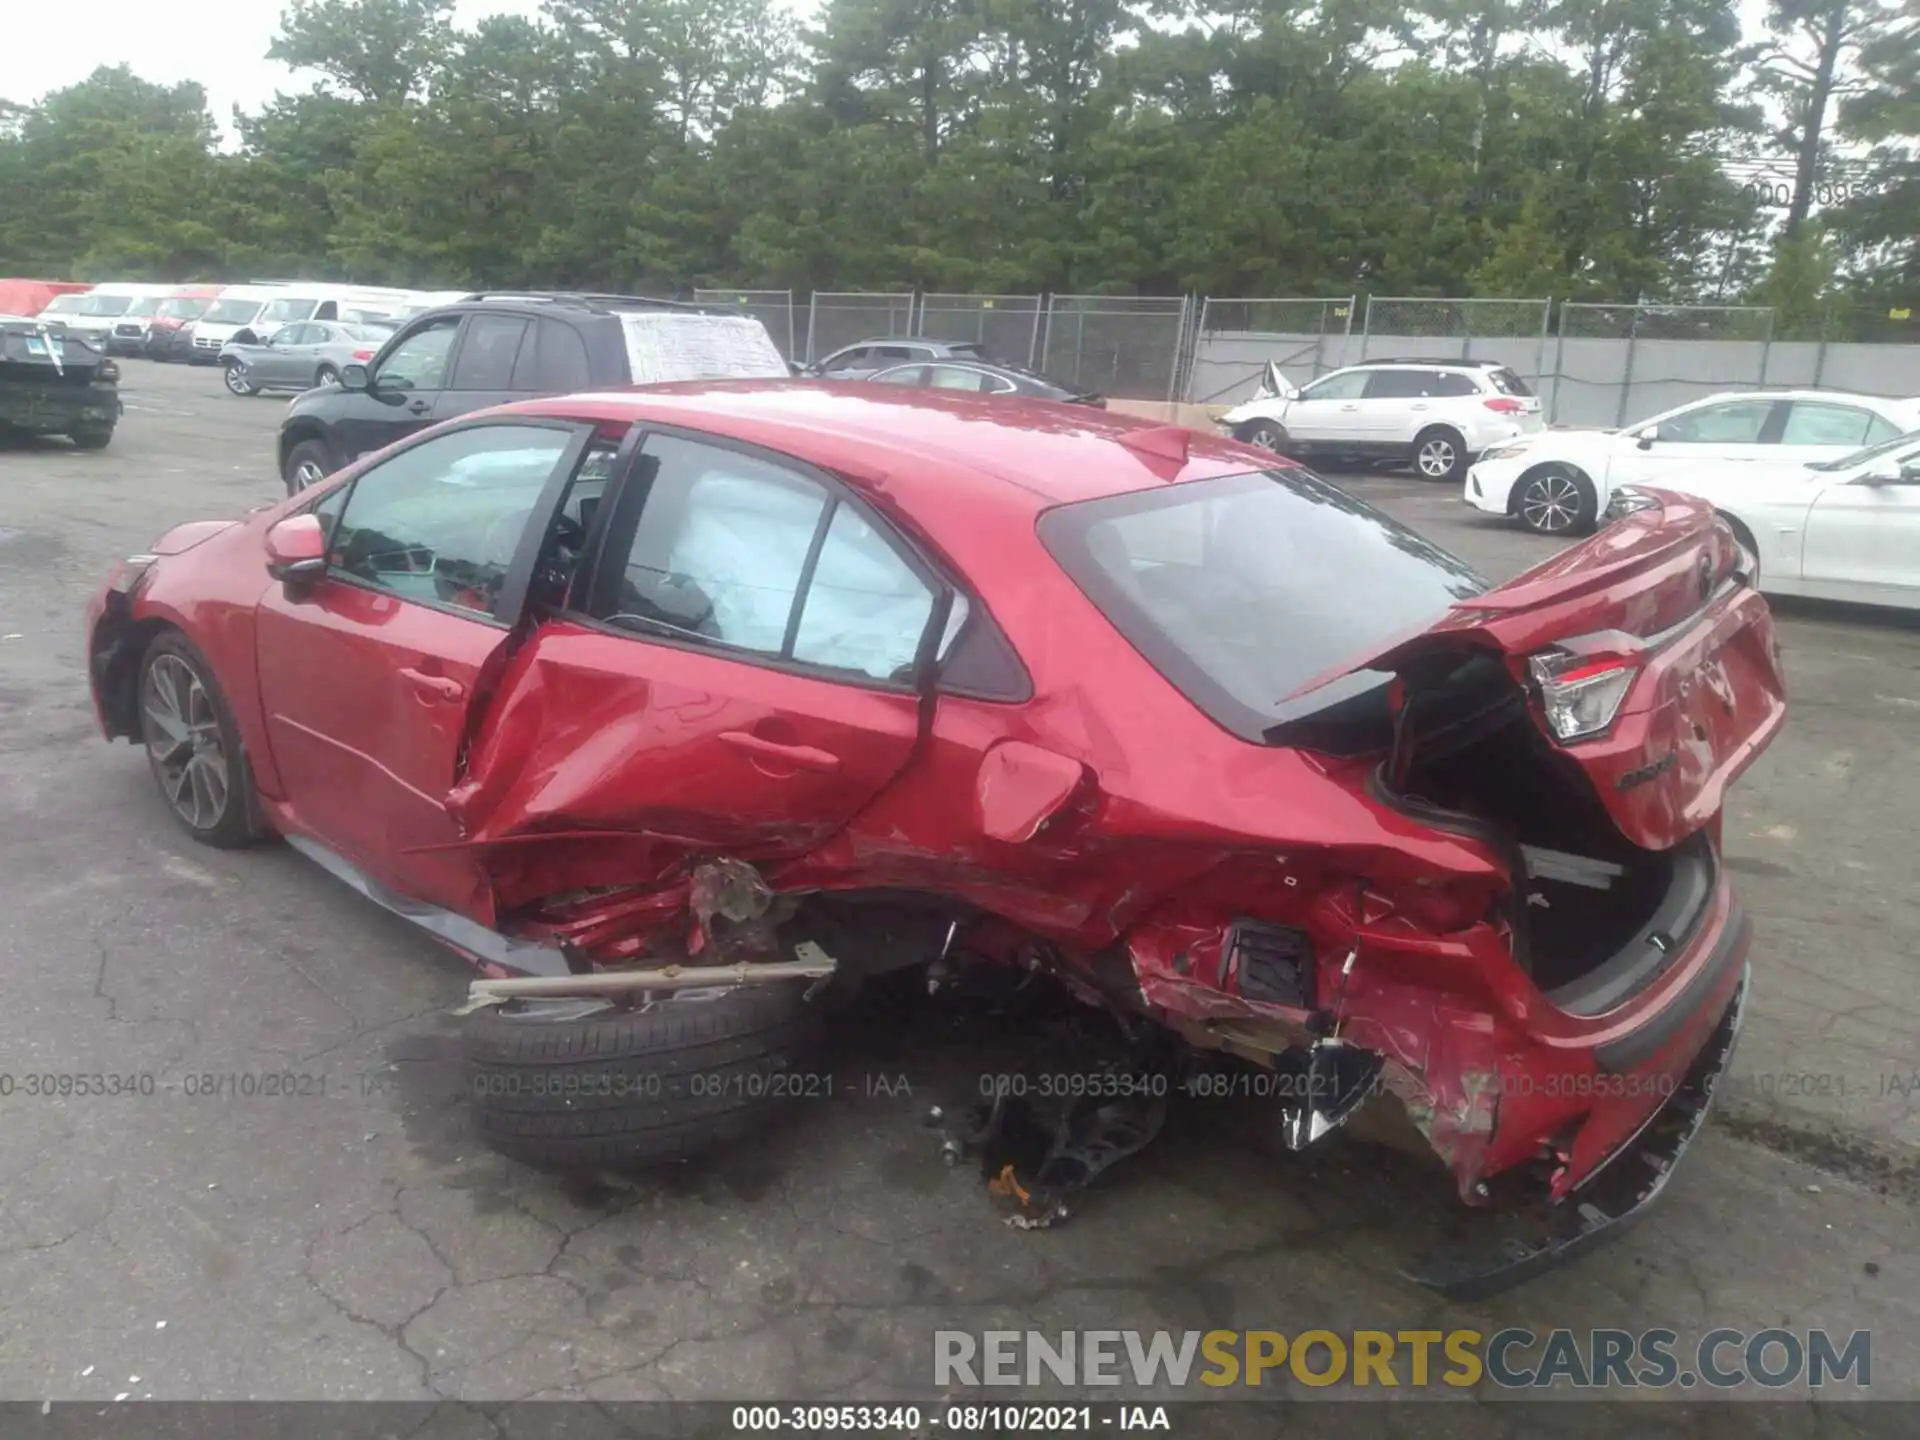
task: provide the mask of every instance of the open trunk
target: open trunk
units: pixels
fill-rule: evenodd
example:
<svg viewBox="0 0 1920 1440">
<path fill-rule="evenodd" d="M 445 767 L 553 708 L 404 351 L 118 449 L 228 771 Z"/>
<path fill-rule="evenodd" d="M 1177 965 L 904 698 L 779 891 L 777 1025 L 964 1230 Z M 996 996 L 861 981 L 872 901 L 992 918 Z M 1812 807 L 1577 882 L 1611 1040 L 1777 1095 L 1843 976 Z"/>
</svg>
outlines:
<svg viewBox="0 0 1920 1440">
<path fill-rule="evenodd" d="M 1481 654 L 1466 658 L 1437 687 L 1415 692 L 1399 746 L 1374 779 L 1375 791 L 1397 808 L 1438 828 L 1484 838 L 1504 854 L 1517 883 L 1510 908 L 1516 960 L 1552 1002 L 1575 1015 L 1610 1010 L 1659 973 L 1659 959 L 1683 943 L 1711 897 L 1716 859 L 1706 833 L 1699 831 L 1667 849 L 1651 849 L 1628 840 L 1603 804 L 1586 772 L 1542 733 L 1529 710 L 1527 695 L 1496 658 Z"/>
<path fill-rule="evenodd" d="M 1516 959 L 1553 1003 L 1573 1015 L 1598 1015 L 1616 1007 L 1662 974 L 1710 906 L 1718 868 L 1716 819 L 1726 787 L 1768 743 L 1784 717 L 1783 688 L 1769 613 L 1742 571 L 1743 554 L 1709 509 L 1671 495 L 1670 504 L 1619 523 L 1601 536 L 1467 603 L 1434 629 L 1368 663 L 1395 676 L 1388 754 L 1371 782 L 1376 795 L 1427 824 L 1484 839 L 1504 855 L 1515 882 L 1509 905 Z"/>
</svg>

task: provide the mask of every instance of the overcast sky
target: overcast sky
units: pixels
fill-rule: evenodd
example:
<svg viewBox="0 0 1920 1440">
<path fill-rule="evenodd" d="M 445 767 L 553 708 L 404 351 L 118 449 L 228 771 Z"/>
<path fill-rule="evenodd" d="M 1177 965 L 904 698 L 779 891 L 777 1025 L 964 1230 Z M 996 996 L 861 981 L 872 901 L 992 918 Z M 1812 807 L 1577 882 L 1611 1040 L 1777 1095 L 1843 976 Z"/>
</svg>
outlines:
<svg viewBox="0 0 1920 1440">
<path fill-rule="evenodd" d="M 0 0 L 6 11 L 0 47 L 0 99 L 31 104 L 49 91 L 81 81 L 98 66 L 126 63 L 144 79 L 164 83 L 195 79 L 206 88 L 215 120 L 230 134 L 232 107 L 255 111 L 277 91 L 305 89 L 312 80 L 264 57 L 279 25 L 280 0 Z M 457 0 L 456 21 L 464 27 L 490 13 L 539 14 L 539 0 Z M 1760 34 L 1767 0 L 1737 0 L 1749 37 Z M 811 0 L 786 0 L 796 10 L 812 10 Z"/>
</svg>

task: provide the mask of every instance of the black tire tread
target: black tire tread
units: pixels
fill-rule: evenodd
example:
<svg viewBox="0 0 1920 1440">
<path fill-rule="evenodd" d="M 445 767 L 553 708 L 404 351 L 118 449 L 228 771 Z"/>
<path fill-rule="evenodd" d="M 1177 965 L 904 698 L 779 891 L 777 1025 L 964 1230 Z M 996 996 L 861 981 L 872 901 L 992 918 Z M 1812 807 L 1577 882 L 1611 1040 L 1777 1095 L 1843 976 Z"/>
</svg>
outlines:
<svg viewBox="0 0 1920 1440">
<path fill-rule="evenodd" d="M 487 1010 L 469 1017 L 462 1044 L 475 1132 L 498 1150 L 531 1163 L 556 1168 L 630 1167 L 687 1159 L 755 1132 L 770 1122 L 793 1096 L 765 1093 L 764 1077 L 792 1071 L 819 1047 L 825 1008 L 803 998 L 803 985 L 748 985 L 716 1000 L 617 1012 L 550 1024 L 509 1021 Z M 551 1093 L 577 1075 L 582 1089 Z M 533 1080 L 548 1088 L 512 1089 Z M 759 1093 L 746 1087 L 762 1076 Z M 694 1076 L 708 1077 L 696 1091 Z"/>
</svg>

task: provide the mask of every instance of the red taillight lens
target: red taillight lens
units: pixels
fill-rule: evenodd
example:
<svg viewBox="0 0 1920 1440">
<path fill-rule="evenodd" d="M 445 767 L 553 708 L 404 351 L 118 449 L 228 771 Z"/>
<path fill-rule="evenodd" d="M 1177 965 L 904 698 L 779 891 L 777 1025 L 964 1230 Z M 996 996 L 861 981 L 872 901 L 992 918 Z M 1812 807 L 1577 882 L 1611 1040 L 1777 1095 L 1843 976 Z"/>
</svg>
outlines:
<svg viewBox="0 0 1920 1440">
<path fill-rule="evenodd" d="M 352 352 L 353 360 L 363 362 L 370 360 L 376 352 L 372 349 L 363 349 Z"/>
<path fill-rule="evenodd" d="M 1522 413 L 1525 409 L 1524 403 L 1516 399 L 1502 397 L 1486 399 L 1482 402 L 1486 408 L 1497 413 L 1508 414 Z"/>
</svg>

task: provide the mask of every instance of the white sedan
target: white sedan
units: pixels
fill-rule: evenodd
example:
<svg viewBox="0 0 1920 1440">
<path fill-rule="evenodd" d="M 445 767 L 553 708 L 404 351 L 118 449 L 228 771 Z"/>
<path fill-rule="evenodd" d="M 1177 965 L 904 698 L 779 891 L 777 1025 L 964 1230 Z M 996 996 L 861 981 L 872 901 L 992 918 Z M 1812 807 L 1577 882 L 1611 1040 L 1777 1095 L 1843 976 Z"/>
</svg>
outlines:
<svg viewBox="0 0 1920 1440">
<path fill-rule="evenodd" d="M 1488 513 L 1513 516 L 1538 533 L 1560 536 L 1586 534 L 1606 509 L 1613 490 L 1674 471 L 1680 463 L 1828 460 L 1920 428 L 1920 402 L 1831 391 L 1751 391 L 1719 394 L 1664 412 L 1623 430 L 1552 430 L 1498 444 L 1483 452 L 1466 476 L 1463 499 Z"/>
<path fill-rule="evenodd" d="M 1649 477 L 1650 486 L 1693 494 L 1713 504 L 1757 561 L 1756 587 L 1768 593 L 1920 609 L 1920 434 L 1919 430 L 1830 461 L 1800 462 L 1785 460 L 1701 464 Z M 1605 517 L 1610 519 L 1650 503 L 1648 497 L 1632 486 L 1616 490 Z"/>
</svg>

